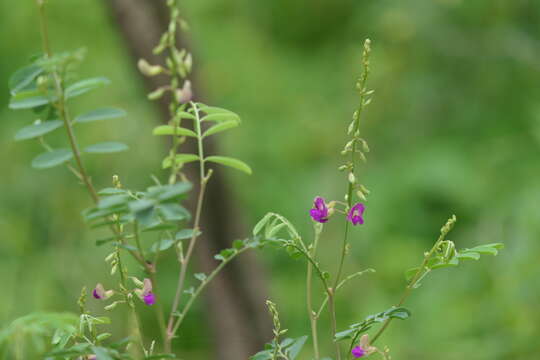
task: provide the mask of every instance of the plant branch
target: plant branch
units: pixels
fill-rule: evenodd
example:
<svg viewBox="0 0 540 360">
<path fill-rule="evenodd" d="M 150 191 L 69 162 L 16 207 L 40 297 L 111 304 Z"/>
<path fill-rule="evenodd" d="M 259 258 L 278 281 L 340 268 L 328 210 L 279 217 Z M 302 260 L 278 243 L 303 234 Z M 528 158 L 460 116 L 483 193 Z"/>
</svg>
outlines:
<svg viewBox="0 0 540 360">
<path fill-rule="evenodd" d="M 425 254 L 424 259 L 421 265 L 418 270 L 413 277 L 406 286 L 405 290 L 396 306 L 397 307 L 402 306 L 410 295 L 413 289 L 416 288 L 417 282 L 430 270 L 427 266 L 428 262 L 439 247 L 441 243 L 445 240 L 446 236 L 453 226 L 456 220 L 455 216 L 452 216 L 441 230 L 441 233 L 437 240 L 429 252 Z M 383 325 L 379 330 L 374 336 L 371 341 L 371 345 L 382 335 L 391 322 L 393 318 L 388 318 Z"/>
<path fill-rule="evenodd" d="M 172 338 L 174 337 L 175 330 L 173 332 L 174 320 L 174 314 L 178 308 L 182 294 L 187 270 L 197 240 L 200 233 L 199 229 L 203 203 L 207 183 L 211 175 L 211 170 L 206 176 L 205 174 L 204 151 L 203 153 L 202 135 L 199 112 L 197 105 L 192 103 L 196 118 L 195 122 L 195 126 L 197 134 L 199 163 L 200 169 L 200 180 L 199 193 L 197 202 L 193 229 L 193 233 L 188 246 L 188 249 L 185 256 L 181 258 L 181 262 L 176 291 L 168 321 L 167 330 L 167 336 L 165 344 L 166 351 L 170 351 Z"/>
</svg>

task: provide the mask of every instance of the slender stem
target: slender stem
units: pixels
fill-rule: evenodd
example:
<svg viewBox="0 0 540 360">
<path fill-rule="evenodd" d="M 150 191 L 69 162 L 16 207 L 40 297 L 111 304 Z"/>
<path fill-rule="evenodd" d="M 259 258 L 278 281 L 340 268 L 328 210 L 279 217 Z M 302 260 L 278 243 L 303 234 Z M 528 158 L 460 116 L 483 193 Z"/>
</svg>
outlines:
<svg viewBox="0 0 540 360">
<path fill-rule="evenodd" d="M 137 221 L 135 221 L 133 227 L 133 229 L 136 245 L 140 255 L 144 259 L 146 258 L 144 252 L 143 248 L 141 244 L 140 239 L 139 222 Z"/>
<path fill-rule="evenodd" d="M 347 249 L 347 241 L 349 229 L 349 222 L 350 221 L 346 220 L 343 241 L 342 243 L 340 259 L 337 273 L 334 282 L 333 288 L 336 289 L 341 277 L 343 269 L 345 257 L 346 257 Z M 349 198 L 351 198 L 352 189 L 349 189 Z M 350 209 L 350 205 L 349 203 L 349 207 Z"/>
<path fill-rule="evenodd" d="M 205 168 L 203 147 L 202 140 L 202 133 L 198 108 L 196 104 L 192 103 L 195 113 L 196 118 L 195 122 L 195 126 L 197 134 L 199 162 L 200 166 L 200 182 L 199 193 L 197 202 L 192 236 L 189 243 L 186 255 L 181 258 L 180 270 L 179 271 L 178 282 L 174 299 L 168 321 L 167 330 L 167 337 L 165 345 L 166 351 L 170 351 L 172 338 L 174 337 L 175 331 L 173 331 L 174 321 L 174 314 L 178 308 L 182 294 L 187 270 L 199 233 L 200 222 L 204 197 L 207 183 L 211 172 L 207 175 L 205 175 Z"/>
<path fill-rule="evenodd" d="M 335 335 L 337 331 L 337 324 L 335 306 L 334 298 L 334 294 L 333 290 L 328 292 L 328 298 L 329 310 L 331 318 L 332 332 L 332 341 L 334 341 Z M 335 342 L 337 360 L 341 360 L 341 351 L 339 342 Z"/>
<path fill-rule="evenodd" d="M 313 265 L 308 261 L 307 269 L 306 292 L 306 300 L 308 315 L 309 315 L 311 328 L 313 345 L 315 360 L 319 360 L 320 357 L 319 352 L 318 338 L 317 327 L 317 315 L 313 309 L 312 293 L 313 271 Z M 319 238 L 322 231 L 322 225 L 316 224 L 314 226 L 315 230 L 315 234 L 313 244 L 311 251 L 311 255 L 314 259 L 316 256 L 317 247 Z"/>
<path fill-rule="evenodd" d="M 47 18 L 45 12 L 45 5 L 44 0 L 36 0 L 37 3 L 39 11 L 40 24 L 42 37 L 42 46 L 44 51 L 48 58 L 52 56 L 52 52 L 50 47 L 48 31 Z"/>
</svg>

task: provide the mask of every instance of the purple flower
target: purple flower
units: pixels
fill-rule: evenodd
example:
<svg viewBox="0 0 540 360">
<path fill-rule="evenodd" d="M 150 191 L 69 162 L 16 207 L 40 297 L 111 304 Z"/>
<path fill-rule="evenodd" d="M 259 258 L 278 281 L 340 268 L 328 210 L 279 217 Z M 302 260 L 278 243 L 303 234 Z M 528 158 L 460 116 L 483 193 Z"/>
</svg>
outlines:
<svg viewBox="0 0 540 360">
<path fill-rule="evenodd" d="M 145 304 L 150 306 L 154 304 L 155 304 L 155 296 L 151 291 L 149 292 L 143 296 L 143 300 L 145 303 Z"/>
<path fill-rule="evenodd" d="M 320 223 L 324 223 L 328 221 L 328 209 L 324 200 L 322 197 L 316 197 L 314 200 L 314 208 L 310 209 L 310 215 L 313 219 L 315 221 Z"/>
<path fill-rule="evenodd" d="M 110 290 L 106 291 L 101 283 L 97 283 L 92 293 L 92 294 L 95 299 L 102 300 L 108 299 L 110 297 L 114 294 L 113 290 Z"/>
<path fill-rule="evenodd" d="M 363 224 L 364 222 L 363 215 L 365 208 L 365 207 L 362 203 L 358 203 L 352 207 L 349 212 L 347 216 L 347 220 L 351 221 L 353 225 Z"/>
<path fill-rule="evenodd" d="M 352 354 L 355 358 L 359 358 L 365 355 L 366 353 L 366 352 L 361 346 L 357 346 L 353 348 L 351 352 Z"/>
<path fill-rule="evenodd" d="M 152 291 L 152 283 L 150 279 L 146 278 L 145 277 L 142 284 L 142 288 L 136 289 L 135 292 L 138 297 L 147 305 L 151 306 L 151 305 L 155 304 L 156 300 L 155 294 Z"/>
</svg>

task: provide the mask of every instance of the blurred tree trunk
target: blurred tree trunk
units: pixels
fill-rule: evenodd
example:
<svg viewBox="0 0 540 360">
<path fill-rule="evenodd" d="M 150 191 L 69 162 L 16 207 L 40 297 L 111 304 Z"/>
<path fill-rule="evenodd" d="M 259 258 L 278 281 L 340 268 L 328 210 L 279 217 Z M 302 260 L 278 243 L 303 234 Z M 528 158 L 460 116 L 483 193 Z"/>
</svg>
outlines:
<svg viewBox="0 0 540 360">
<path fill-rule="evenodd" d="M 248 253 L 230 264 L 221 275 L 209 287 L 206 293 L 208 305 L 207 318 L 214 331 L 216 348 L 219 353 L 219 360 L 237 360 L 246 359 L 260 349 L 270 336 L 271 325 L 264 304 L 267 292 L 265 284 L 264 273 L 252 253 Z M 213 257 L 219 250 L 230 246 L 232 240 L 245 234 L 232 194 L 222 172 L 217 169 L 212 178 L 208 190 L 203 215 L 203 237 L 198 243 L 197 256 L 200 270 L 207 273 L 217 264 Z M 161 33 L 166 29 L 169 19 L 164 0 L 105 0 L 132 56 L 134 68 L 138 59 L 143 58 L 155 63 L 163 63 L 163 59 L 157 58 L 152 53 L 153 47 L 158 43 Z M 148 89 L 152 90 L 163 84 L 163 77 L 141 77 Z M 200 101 L 200 85 L 197 81 L 196 61 L 194 71 L 191 77 L 196 98 Z M 166 102 L 160 102 L 159 108 L 163 122 L 168 121 L 168 108 Z M 215 153 L 216 145 L 214 141 L 207 141 L 208 153 Z M 181 39 L 185 48 L 185 37 Z M 197 178 L 195 174 L 189 178 Z"/>
</svg>

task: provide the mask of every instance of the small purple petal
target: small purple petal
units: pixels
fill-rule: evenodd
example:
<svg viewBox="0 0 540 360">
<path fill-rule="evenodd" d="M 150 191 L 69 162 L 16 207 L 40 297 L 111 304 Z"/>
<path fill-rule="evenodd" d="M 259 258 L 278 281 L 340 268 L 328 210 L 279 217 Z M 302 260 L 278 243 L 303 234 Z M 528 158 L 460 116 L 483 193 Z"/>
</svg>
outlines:
<svg viewBox="0 0 540 360">
<path fill-rule="evenodd" d="M 359 358 L 365 355 L 365 353 L 364 349 L 360 346 L 357 346 L 353 348 L 351 352 L 352 354 L 355 358 Z"/>
<path fill-rule="evenodd" d="M 98 289 L 94 289 L 92 293 L 94 298 L 97 299 L 102 299 L 102 298 L 99 294 L 97 290 Z"/>
<path fill-rule="evenodd" d="M 154 304 L 155 304 L 155 296 L 152 292 L 148 292 L 147 294 L 143 296 L 143 300 L 145 303 L 145 304 L 150 306 Z"/>
</svg>

